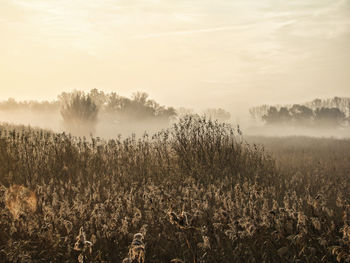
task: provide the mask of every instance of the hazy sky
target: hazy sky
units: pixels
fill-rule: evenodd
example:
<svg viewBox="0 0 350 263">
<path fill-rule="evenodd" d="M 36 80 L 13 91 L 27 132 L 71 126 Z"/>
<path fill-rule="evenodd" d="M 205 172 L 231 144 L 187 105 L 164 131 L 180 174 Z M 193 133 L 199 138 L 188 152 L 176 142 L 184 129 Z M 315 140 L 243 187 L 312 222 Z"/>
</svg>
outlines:
<svg viewBox="0 0 350 263">
<path fill-rule="evenodd" d="M 137 90 L 145 91 L 162 104 L 189 107 L 210 107 L 221 106 L 231 110 L 237 106 L 248 106 L 265 103 L 276 103 L 303 102 L 315 97 L 350 96 L 350 0 L 131 0 L 0 0 L 0 99 L 11 97 L 22 99 L 55 99 L 60 92 L 74 89 L 85 90 L 96 88 L 128 95 Z"/>
</svg>

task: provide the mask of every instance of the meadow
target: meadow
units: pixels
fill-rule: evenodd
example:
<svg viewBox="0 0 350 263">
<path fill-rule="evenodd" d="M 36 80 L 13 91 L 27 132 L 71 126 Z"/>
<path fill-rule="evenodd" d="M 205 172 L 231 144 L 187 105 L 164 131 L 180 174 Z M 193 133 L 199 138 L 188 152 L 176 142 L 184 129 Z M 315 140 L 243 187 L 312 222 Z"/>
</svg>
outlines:
<svg viewBox="0 0 350 263">
<path fill-rule="evenodd" d="M 180 263 L 229 262 L 350 262 L 350 139 L 295 137 L 245 137 L 238 128 L 201 117 L 189 116 L 181 119 L 170 128 L 151 135 L 144 134 L 141 138 L 131 137 L 124 139 L 79 138 L 63 133 L 54 133 L 43 130 L 4 124 L 0 125 L 0 262 L 176 262 Z"/>
</svg>

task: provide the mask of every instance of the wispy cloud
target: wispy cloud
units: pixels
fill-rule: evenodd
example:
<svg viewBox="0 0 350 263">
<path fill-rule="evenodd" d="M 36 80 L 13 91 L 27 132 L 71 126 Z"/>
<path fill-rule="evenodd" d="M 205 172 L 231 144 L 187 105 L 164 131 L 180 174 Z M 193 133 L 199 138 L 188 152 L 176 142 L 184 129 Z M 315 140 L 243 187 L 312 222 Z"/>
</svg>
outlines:
<svg viewBox="0 0 350 263">
<path fill-rule="evenodd" d="M 40 50 L 46 50 L 47 62 L 53 57 L 62 56 L 62 60 L 69 61 L 73 60 L 84 69 L 88 68 L 92 72 L 89 77 L 100 83 L 101 79 L 119 86 L 143 85 L 150 86 L 157 85 L 160 92 L 171 82 L 186 89 L 200 86 L 205 82 L 209 85 L 257 87 L 263 85 L 267 87 L 281 85 L 277 82 L 293 83 L 294 87 L 306 85 L 316 78 L 307 72 L 318 72 L 317 76 L 327 76 L 350 63 L 350 0 L 295 0 L 291 1 L 271 0 L 200 0 L 55 0 L 0 0 L 0 33 L 2 38 L 0 44 L 0 64 L 7 70 L 12 62 L 14 70 L 24 72 L 34 69 L 23 62 L 43 57 Z M 56 78 L 57 86 L 62 82 L 62 76 L 81 75 L 83 70 L 65 65 L 55 68 L 61 75 Z M 99 64 L 83 65 L 86 58 L 102 62 Z M 47 67 L 44 63 L 36 70 L 45 72 Z M 325 87 L 326 81 L 317 83 Z M 89 86 L 90 82 L 86 81 L 84 85 Z"/>
<path fill-rule="evenodd" d="M 138 39 L 155 38 L 171 36 L 183 36 L 197 34 L 204 33 L 208 33 L 222 31 L 230 31 L 235 30 L 243 28 L 239 26 L 221 26 L 223 27 L 204 28 L 200 29 L 184 30 L 178 31 L 174 31 L 155 33 L 143 34 L 134 36 L 134 38 Z"/>
</svg>

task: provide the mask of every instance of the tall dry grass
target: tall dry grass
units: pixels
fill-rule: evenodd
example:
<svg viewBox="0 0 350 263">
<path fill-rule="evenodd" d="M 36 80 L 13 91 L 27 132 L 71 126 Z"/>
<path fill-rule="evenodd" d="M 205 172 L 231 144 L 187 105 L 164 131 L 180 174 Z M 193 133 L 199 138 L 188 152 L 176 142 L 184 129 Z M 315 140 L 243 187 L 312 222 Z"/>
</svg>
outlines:
<svg viewBox="0 0 350 263">
<path fill-rule="evenodd" d="M 331 143 L 325 146 L 324 155 L 320 154 L 322 147 L 312 140 L 284 147 L 280 140 L 275 147 L 269 146 L 272 156 L 265 151 L 262 146 L 244 140 L 239 132 L 227 125 L 196 117 L 187 117 L 169 129 L 152 136 L 145 135 L 139 139 L 132 137 L 124 140 L 118 139 L 105 141 L 99 138 L 76 138 L 66 134 L 56 134 L 43 131 L 3 125 L 0 129 L 0 207 L 0 262 L 154 262 L 348 262 L 350 243 L 349 175 L 350 141 L 344 140 L 335 148 Z M 9 200 L 9 193 L 21 191 L 17 189 L 26 189 L 36 197 L 35 209 L 20 209 L 20 213 L 13 213 Z M 27 204 L 28 195 L 17 195 L 16 199 L 24 208 Z M 308 152 L 302 147 L 311 147 Z"/>
</svg>

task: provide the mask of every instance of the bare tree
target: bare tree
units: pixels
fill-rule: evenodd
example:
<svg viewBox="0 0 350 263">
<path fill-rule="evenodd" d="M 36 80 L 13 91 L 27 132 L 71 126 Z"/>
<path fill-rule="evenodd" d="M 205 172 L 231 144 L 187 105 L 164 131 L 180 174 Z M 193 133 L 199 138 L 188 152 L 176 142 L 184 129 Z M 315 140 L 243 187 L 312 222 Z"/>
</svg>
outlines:
<svg viewBox="0 0 350 263">
<path fill-rule="evenodd" d="M 97 106 L 89 95 L 86 95 L 82 92 L 76 92 L 70 93 L 62 93 L 59 97 L 61 104 L 61 114 L 65 128 L 69 131 L 75 134 L 80 135 L 87 135 L 91 133 L 94 133 L 97 122 L 97 118 L 99 110 Z"/>
</svg>

